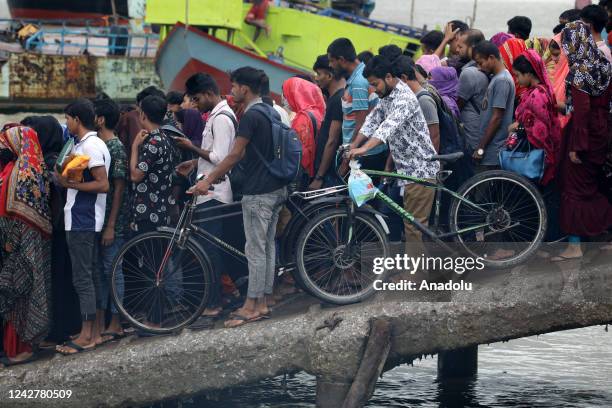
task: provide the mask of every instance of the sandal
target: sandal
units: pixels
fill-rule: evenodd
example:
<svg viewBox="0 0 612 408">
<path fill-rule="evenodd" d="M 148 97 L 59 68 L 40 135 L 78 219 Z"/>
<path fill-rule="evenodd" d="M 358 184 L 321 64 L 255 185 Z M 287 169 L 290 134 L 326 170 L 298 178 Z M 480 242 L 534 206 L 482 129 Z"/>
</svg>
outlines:
<svg viewBox="0 0 612 408">
<path fill-rule="evenodd" d="M 12 360 L 8 357 L 4 356 L 0 358 L 0 363 L 6 367 L 14 366 L 29 363 L 37 360 L 38 358 L 37 354 L 33 352 L 32 356 L 31 356 L 26 359 L 17 361 L 18 360 Z"/>
<path fill-rule="evenodd" d="M 128 335 L 124 333 L 109 332 L 105 332 L 100 334 L 101 337 L 110 337 L 110 339 L 103 341 L 99 344 L 104 344 L 117 341 L 122 339 L 128 336 Z"/>
<path fill-rule="evenodd" d="M 234 314 L 234 315 L 227 320 L 226 319 L 225 325 L 224 323 L 225 328 L 236 328 L 244 325 L 250 323 L 256 322 L 265 319 L 265 317 L 261 315 L 258 315 L 254 317 L 250 318 L 244 316 L 239 314 Z M 240 322 L 239 324 L 235 325 L 229 325 L 227 324 L 232 321 L 236 321 Z"/>
<path fill-rule="evenodd" d="M 65 356 L 70 355 L 77 354 L 85 352 L 94 350 L 97 346 L 95 344 L 91 346 L 87 347 L 83 347 L 77 344 L 72 341 L 68 341 L 62 345 L 56 347 L 56 352 L 57 352 Z M 76 350 L 75 352 L 71 352 L 63 350 L 60 349 L 64 347 L 68 347 L 74 350 Z"/>
<path fill-rule="evenodd" d="M 562 255 L 558 255 L 551 258 L 550 259 L 551 262 L 557 262 L 557 263 L 570 261 L 582 259 L 583 257 L 584 256 L 572 257 L 566 257 Z"/>
</svg>

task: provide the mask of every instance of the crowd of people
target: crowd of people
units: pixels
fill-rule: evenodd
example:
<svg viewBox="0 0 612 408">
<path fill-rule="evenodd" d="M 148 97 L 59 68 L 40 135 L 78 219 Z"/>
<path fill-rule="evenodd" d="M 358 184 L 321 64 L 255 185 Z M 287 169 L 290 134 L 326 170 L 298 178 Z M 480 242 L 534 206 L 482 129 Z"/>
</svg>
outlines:
<svg viewBox="0 0 612 408">
<path fill-rule="evenodd" d="M 231 95 L 224 96 L 212 76 L 198 72 L 186 81 L 184 91 L 165 93 L 152 86 L 137 94 L 135 106 L 120 106 L 103 93 L 93 100 L 79 99 L 66 106 L 64 127 L 53 116 L 33 116 L 5 126 L 0 134 L 0 306 L 5 366 L 35 360 L 38 347 L 54 347 L 59 354 L 75 354 L 126 336 L 117 308 L 109 298 L 110 276 L 118 251 L 127 240 L 160 227 L 176 225 L 187 192 L 197 195 L 198 208 L 213 216 L 217 207 L 241 200 L 242 216 L 238 223 L 215 219 L 202 223 L 201 227 L 244 248 L 248 263 L 248 282 L 242 305 L 227 317 L 225 327 L 236 327 L 268 317 L 272 306 L 280 299 L 275 292 L 276 239 L 290 213 L 285 206 L 289 184 L 273 175 L 268 164 L 273 158 L 273 132 L 280 126 L 293 128 L 302 145 L 300 188 L 313 190 L 339 185 L 348 169 L 348 157 L 336 169 L 335 156 L 340 144 L 350 144 L 349 158 L 359 159 L 364 168 L 397 172 L 435 182 L 441 164 L 428 159 L 447 148 L 449 123 L 460 124 L 461 148 L 467 155 L 456 184 L 476 173 L 500 168 L 498 156 L 511 135 L 546 153 L 544 176 L 536 182 L 546 198 L 549 215 L 549 241 L 567 236 L 567 248 L 551 260 L 560 261 L 582 257 L 581 240 L 597 237 L 612 227 L 612 205 L 605 169 L 610 160 L 611 55 L 606 29 L 612 29 L 612 2 L 604 0 L 600 4 L 562 13 L 552 38 L 531 38 L 531 21 L 522 15 L 508 20 L 508 30 L 487 40 L 482 32 L 456 20 L 448 23 L 443 32 L 431 31 L 422 38 L 422 55 L 415 61 L 394 44 L 359 54 L 349 38 L 337 38 L 313 63 L 314 74 L 292 77 L 283 84 L 280 105 L 272 98 L 267 73 L 249 66 L 231 72 Z M 214 267 L 214 283 L 205 316 L 213 318 L 223 315 L 227 296 L 234 296 L 236 273 L 217 248 L 202 241 Z M 434 199 L 434 190 L 413 183 L 399 182 L 404 208 L 427 226 Z M 55 166 L 64 144 L 72 140 L 71 153 L 90 158 L 81 181 L 64 177 Z M 421 242 L 420 232 L 407 223 L 402 238 L 407 242 Z M 196 174 L 206 175 L 196 182 Z"/>
</svg>

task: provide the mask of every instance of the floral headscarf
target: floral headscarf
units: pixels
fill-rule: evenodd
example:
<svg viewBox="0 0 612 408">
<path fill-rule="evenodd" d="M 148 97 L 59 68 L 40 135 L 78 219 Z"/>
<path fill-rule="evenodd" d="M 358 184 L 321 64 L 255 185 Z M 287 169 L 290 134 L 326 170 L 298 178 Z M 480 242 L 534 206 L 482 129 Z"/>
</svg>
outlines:
<svg viewBox="0 0 612 408">
<path fill-rule="evenodd" d="M 514 36 L 514 35 L 508 33 L 502 32 L 500 32 L 492 36 L 490 40 L 495 46 L 499 48 L 500 47 L 508 40 L 515 37 Z"/>
<path fill-rule="evenodd" d="M 566 79 L 567 83 L 592 96 L 599 96 L 608 88 L 612 74 L 612 68 L 609 62 L 604 55 L 598 48 L 591 34 L 589 27 L 584 23 L 580 21 L 576 21 L 567 24 L 562 32 L 561 41 L 561 47 L 563 51 L 567 56 L 569 65 L 569 72 Z"/>
<path fill-rule="evenodd" d="M 36 132 L 28 127 L 16 126 L 0 132 L 0 146 L 10 149 L 17 158 L 3 167 L 0 173 L 0 217 L 18 218 L 47 236 L 51 234 L 51 221 L 49 201 L 50 185 L 48 174 L 39 142 Z"/>
</svg>

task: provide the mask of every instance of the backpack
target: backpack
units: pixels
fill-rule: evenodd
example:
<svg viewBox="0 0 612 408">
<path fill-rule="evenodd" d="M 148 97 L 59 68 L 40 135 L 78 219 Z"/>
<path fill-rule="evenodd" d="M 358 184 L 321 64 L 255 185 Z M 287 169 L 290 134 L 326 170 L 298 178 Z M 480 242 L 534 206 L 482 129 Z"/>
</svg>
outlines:
<svg viewBox="0 0 612 408">
<path fill-rule="evenodd" d="M 272 132 L 273 156 L 272 160 L 268 161 L 258 149 L 254 146 L 254 150 L 271 174 L 276 178 L 288 184 L 294 181 L 300 175 L 302 154 L 302 145 L 296 132 L 291 128 L 283 124 L 277 116 L 272 113 L 273 108 L 260 103 L 255 105 L 251 108 L 263 115 L 270 121 Z"/>
<path fill-rule="evenodd" d="M 416 97 L 420 99 L 423 95 L 430 95 L 436 104 L 437 112 L 439 121 L 440 137 L 440 145 L 439 154 L 444 155 L 464 151 L 465 136 L 462 124 L 459 121 L 446 106 L 443 101 L 437 99 L 427 91 L 423 91 Z"/>
</svg>

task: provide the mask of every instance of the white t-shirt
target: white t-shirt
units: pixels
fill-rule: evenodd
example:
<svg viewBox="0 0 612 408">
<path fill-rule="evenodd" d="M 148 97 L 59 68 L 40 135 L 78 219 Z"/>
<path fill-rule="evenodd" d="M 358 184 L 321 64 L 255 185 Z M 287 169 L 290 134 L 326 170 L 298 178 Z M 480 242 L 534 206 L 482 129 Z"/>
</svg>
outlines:
<svg viewBox="0 0 612 408">
<path fill-rule="evenodd" d="M 67 200 L 64 208 L 65 226 L 65 231 L 94 232 L 101 232 L 104 224 L 106 204 L 106 193 L 97 194 L 84 192 L 69 188 L 67 191 Z M 94 181 L 89 169 L 104 166 L 108 176 L 111 160 L 107 146 L 97 135 L 97 133 L 92 131 L 86 134 L 81 141 L 76 143 L 71 153 L 79 155 L 84 155 L 89 156 L 88 168 L 84 172 L 84 182 Z"/>
<path fill-rule="evenodd" d="M 198 175 L 203 174 L 208 175 L 229 153 L 233 147 L 236 135 L 236 131 L 233 121 L 225 114 L 220 112 L 225 112 L 230 115 L 235 119 L 235 115 L 229 106 L 227 101 L 223 100 L 212 110 L 204 130 L 203 135 L 201 148 L 210 152 L 209 155 L 210 161 L 200 158 L 198 161 Z M 222 182 L 214 185 L 214 190 L 208 194 L 198 197 L 197 204 L 199 204 L 214 199 L 226 204 L 233 203 L 233 195 L 230 182 L 228 176 Z"/>
</svg>

